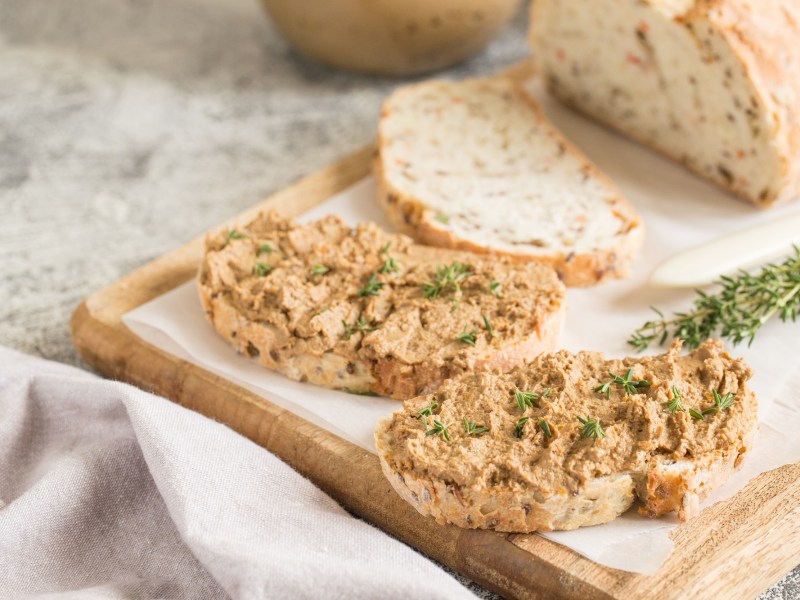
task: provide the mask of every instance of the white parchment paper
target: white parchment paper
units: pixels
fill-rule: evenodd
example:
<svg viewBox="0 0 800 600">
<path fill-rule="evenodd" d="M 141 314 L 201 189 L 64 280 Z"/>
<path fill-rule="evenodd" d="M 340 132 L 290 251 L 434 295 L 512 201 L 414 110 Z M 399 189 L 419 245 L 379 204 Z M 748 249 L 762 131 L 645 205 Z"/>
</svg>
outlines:
<svg viewBox="0 0 800 600">
<path fill-rule="evenodd" d="M 652 317 L 651 304 L 666 311 L 688 309 L 694 296 L 691 290 L 666 290 L 650 288 L 645 282 L 651 269 L 670 255 L 716 237 L 799 210 L 795 205 L 762 212 L 710 186 L 679 167 L 544 98 L 547 115 L 612 178 L 643 215 L 647 226 L 647 240 L 630 278 L 587 289 L 568 290 L 568 316 L 561 346 L 572 351 L 587 349 L 602 351 L 612 357 L 632 354 L 625 341 L 636 328 Z M 123 321 L 139 336 L 162 349 L 235 381 L 265 398 L 370 451 L 374 451 L 372 432 L 377 421 L 400 406 L 389 399 L 357 396 L 294 382 L 268 371 L 229 348 L 206 321 L 192 281 L 126 314 Z M 759 397 L 761 427 L 754 452 L 731 481 L 717 491 L 708 504 L 730 497 L 757 474 L 800 460 L 800 381 L 800 325 L 767 323 L 751 347 L 736 347 L 732 353 L 744 356 L 756 372 L 752 384 Z M 551 533 L 544 535 L 605 566 L 646 574 L 655 572 L 674 548 L 669 534 L 677 525 L 675 518 L 645 519 L 631 511 L 610 524 L 568 532 Z M 311 220 L 330 213 L 337 213 L 351 223 L 370 220 L 391 229 L 377 203 L 374 181 L 369 177 L 306 213 L 301 220 Z M 500 202 L 496 210 L 505 210 Z"/>
</svg>

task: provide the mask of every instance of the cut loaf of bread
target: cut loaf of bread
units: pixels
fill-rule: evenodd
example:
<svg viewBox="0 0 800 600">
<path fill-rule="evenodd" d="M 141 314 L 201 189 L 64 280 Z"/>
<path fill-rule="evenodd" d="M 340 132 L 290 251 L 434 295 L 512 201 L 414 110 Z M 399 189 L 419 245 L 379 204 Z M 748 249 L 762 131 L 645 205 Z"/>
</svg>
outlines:
<svg viewBox="0 0 800 600">
<path fill-rule="evenodd" d="M 584 286 L 625 275 L 643 240 L 643 224 L 634 209 L 596 168 L 546 120 L 541 111 L 517 84 L 505 78 L 460 81 L 431 81 L 400 88 L 385 101 L 380 121 L 376 168 L 380 198 L 394 225 L 420 242 L 436 246 L 503 255 L 552 265 L 567 285 Z"/>
<path fill-rule="evenodd" d="M 530 36 L 538 66 L 551 92 L 567 104 L 656 149 L 717 184 L 763 207 L 800 196 L 800 2 L 791 0 L 533 0 Z"/>
<path fill-rule="evenodd" d="M 752 372 L 742 360 L 730 358 L 720 342 L 708 342 L 684 357 L 678 344 L 662 355 L 611 361 L 594 352 L 545 354 L 507 374 L 469 374 L 445 382 L 435 393 L 406 401 L 402 410 L 380 422 L 374 437 L 383 471 L 395 490 L 421 513 L 435 517 L 438 522 L 508 532 L 566 530 L 608 522 L 627 510 L 638 496 L 642 515 L 654 517 L 675 511 L 683 521 L 698 512 L 700 502 L 730 477 L 750 449 L 757 429 L 757 400 L 746 384 Z M 615 376 L 631 382 L 628 390 L 619 382 L 603 388 Z"/>
<path fill-rule="evenodd" d="M 309 224 L 297 224 L 270 213 L 237 230 L 212 234 L 207 238 L 205 254 L 198 275 L 199 293 L 208 318 L 219 333 L 240 352 L 257 359 L 263 366 L 296 380 L 357 393 L 377 393 L 403 399 L 432 391 L 445 379 L 465 372 L 491 370 L 507 371 L 556 346 L 563 318 L 565 289 L 552 268 L 537 264 L 519 264 L 417 245 L 404 235 L 387 233 L 370 223 L 351 228 L 334 215 Z"/>
</svg>

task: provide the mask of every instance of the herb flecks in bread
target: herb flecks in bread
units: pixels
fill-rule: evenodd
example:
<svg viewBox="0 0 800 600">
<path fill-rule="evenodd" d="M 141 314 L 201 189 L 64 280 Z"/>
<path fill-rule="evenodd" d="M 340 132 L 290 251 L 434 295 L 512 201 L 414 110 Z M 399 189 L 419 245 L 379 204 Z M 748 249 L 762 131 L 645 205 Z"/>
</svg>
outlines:
<svg viewBox="0 0 800 600">
<path fill-rule="evenodd" d="M 530 36 L 539 70 L 552 93 L 567 104 L 660 151 L 704 177 L 762 207 L 800 196 L 800 113 L 800 4 L 795 0 L 643 0 L 536 0 L 532 5 Z"/>
<path fill-rule="evenodd" d="M 625 275 L 641 244 L 644 229 L 638 214 L 607 179 L 545 119 L 540 110 L 519 86 L 510 81 L 498 78 L 459 82 L 431 81 L 400 88 L 385 101 L 379 128 L 379 151 L 375 164 L 381 199 L 393 224 L 424 244 L 509 256 L 518 260 L 542 262 L 554 266 L 567 285 L 589 285 Z M 490 291 L 499 293 L 496 281 Z"/>
<path fill-rule="evenodd" d="M 420 246 L 405 236 L 387 233 L 370 223 L 351 228 L 334 215 L 302 226 L 272 214 L 260 216 L 246 227 L 209 235 L 198 277 L 200 295 L 208 318 L 220 334 L 240 352 L 256 358 L 262 365 L 295 379 L 355 393 L 372 392 L 404 399 L 434 390 L 444 379 L 468 371 L 490 369 L 506 371 L 557 345 L 564 308 L 564 288 L 552 268 Z M 502 296 L 486 292 L 493 281 L 503 281 Z M 426 291 L 431 284 L 436 293 Z"/>
<path fill-rule="evenodd" d="M 565 530 L 608 522 L 627 510 L 638 497 L 642 514 L 653 517 L 676 511 L 682 520 L 697 514 L 699 503 L 730 476 L 750 450 L 757 427 L 757 400 L 747 384 L 752 372 L 742 360 L 730 357 L 720 342 L 709 341 L 685 356 L 677 343 L 665 355 L 609 360 L 594 352 L 544 354 L 506 374 L 489 373 L 467 374 L 447 381 L 434 393 L 405 401 L 404 408 L 381 423 L 375 432 L 376 445 L 385 475 L 399 494 L 424 514 L 434 516 L 440 523 L 510 532 Z M 476 438 L 467 428 L 450 428 L 448 441 L 428 435 L 429 426 L 419 422 L 422 411 L 438 423 L 480 423 L 488 430 Z M 621 380 L 650 382 L 648 386 L 615 386 L 609 397 L 594 390 L 610 373 L 624 373 Z M 674 400 L 679 397 L 690 410 L 684 410 Z M 532 390 L 550 390 L 538 393 L 534 402 Z"/>
</svg>

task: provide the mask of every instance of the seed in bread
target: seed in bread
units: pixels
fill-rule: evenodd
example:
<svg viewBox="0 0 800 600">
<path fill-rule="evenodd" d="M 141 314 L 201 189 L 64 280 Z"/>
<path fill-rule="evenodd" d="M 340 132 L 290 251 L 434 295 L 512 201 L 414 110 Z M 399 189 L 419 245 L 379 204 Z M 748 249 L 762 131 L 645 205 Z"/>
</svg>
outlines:
<svg viewBox="0 0 800 600">
<path fill-rule="evenodd" d="M 219 333 L 239 351 L 256 358 L 263 365 L 296 380 L 359 393 L 376 393 L 404 399 L 434 390 L 444 379 L 467 371 L 493 369 L 506 371 L 556 346 L 563 321 L 565 289 L 552 268 L 536 264 L 522 264 L 416 245 L 405 235 L 387 233 L 371 223 L 351 228 L 335 215 L 302 226 L 270 213 L 239 229 L 210 235 L 198 276 L 199 292 L 207 316 Z"/>
<path fill-rule="evenodd" d="M 396 491 L 422 514 L 434 516 L 438 522 L 509 532 L 566 530 L 608 522 L 627 510 L 638 496 L 641 513 L 652 518 L 675 511 L 683 521 L 697 513 L 699 502 L 730 477 L 750 449 L 757 429 L 757 400 L 746 384 L 752 373 L 743 360 L 730 358 L 720 342 L 709 341 L 687 355 L 681 355 L 679 343 L 661 356 L 609 360 L 593 352 L 544 354 L 507 374 L 488 373 L 468 374 L 448 381 L 434 393 L 405 401 L 403 409 L 386 419 L 376 430 L 375 439 L 383 471 Z"/>
<path fill-rule="evenodd" d="M 567 285 L 586 286 L 625 275 L 642 243 L 644 228 L 638 214 L 611 182 L 549 123 L 530 97 L 516 84 L 503 78 L 460 81 L 430 81 L 400 88 L 385 101 L 379 126 L 379 151 L 375 164 L 381 201 L 394 225 L 422 243 L 541 262 L 554 266 Z"/>
<path fill-rule="evenodd" d="M 658 0 L 535 0 L 532 5 L 530 38 L 540 70 L 551 92 L 565 103 L 658 150 L 719 185 L 762 207 L 800 195 L 800 26 L 800 4 L 795 0 Z"/>
</svg>

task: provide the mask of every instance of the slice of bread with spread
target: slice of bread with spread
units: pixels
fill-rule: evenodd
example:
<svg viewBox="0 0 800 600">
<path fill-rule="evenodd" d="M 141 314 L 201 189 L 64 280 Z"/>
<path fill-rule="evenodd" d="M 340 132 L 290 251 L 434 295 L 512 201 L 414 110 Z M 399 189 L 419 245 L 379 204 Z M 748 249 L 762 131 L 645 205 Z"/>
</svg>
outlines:
<svg viewBox="0 0 800 600">
<path fill-rule="evenodd" d="M 379 125 L 378 153 L 375 163 L 381 201 L 394 225 L 421 243 L 540 262 L 552 265 L 567 285 L 582 287 L 625 275 L 642 244 L 644 228 L 637 212 L 621 195 L 614 185 L 548 122 L 532 99 L 514 82 L 501 78 L 462 81 L 429 81 L 400 88 L 385 101 Z"/>
<path fill-rule="evenodd" d="M 679 343 L 662 355 L 611 361 L 594 352 L 545 354 L 507 374 L 470 374 L 448 381 L 434 393 L 405 401 L 403 409 L 380 423 L 374 435 L 383 471 L 396 491 L 422 514 L 434 516 L 438 522 L 508 532 L 567 530 L 608 522 L 627 510 L 638 496 L 641 514 L 654 517 L 675 511 L 683 521 L 698 512 L 699 502 L 730 477 L 751 448 L 758 425 L 756 397 L 746 384 L 752 373 L 743 360 L 730 358 L 720 342 L 708 342 L 687 355 L 681 355 Z"/>
<path fill-rule="evenodd" d="M 565 289 L 552 268 L 537 264 L 518 264 L 462 252 L 444 251 L 418 245 L 404 235 L 387 233 L 371 223 L 351 228 L 335 215 L 301 226 L 272 213 L 261 215 L 245 227 L 209 235 L 198 277 L 199 293 L 208 318 L 220 334 L 240 352 L 256 358 L 264 366 L 297 380 L 358 393 L 375 393 L 405 399 L 435 390 L 445 379 L 468 371 L 509 370 L 556 346 L 563 322 Z"/>
<path fill-rule="evenodd" d="M 567 104 L 686 165 L 700 175 L 762 207 L 800 196 L 800 1 L 793 0 L 592 0 L 533 0 L 530 36 L 540 72 L 552 93 Z"/>
</svg>

